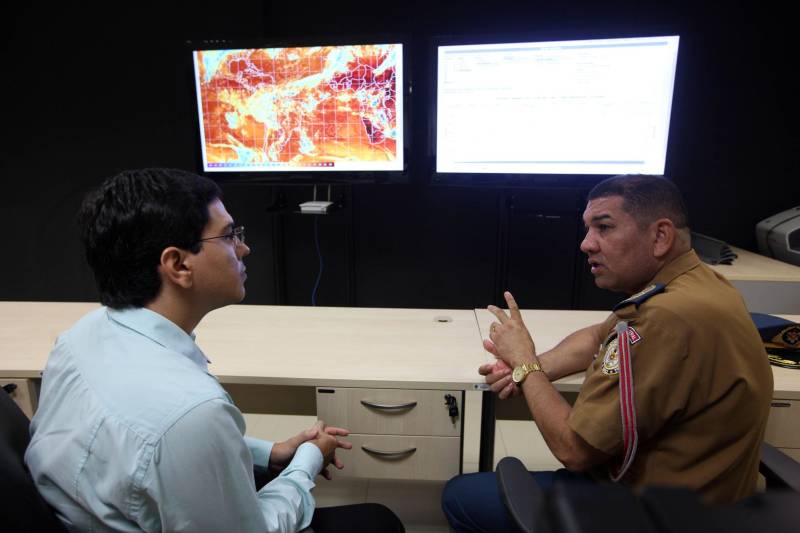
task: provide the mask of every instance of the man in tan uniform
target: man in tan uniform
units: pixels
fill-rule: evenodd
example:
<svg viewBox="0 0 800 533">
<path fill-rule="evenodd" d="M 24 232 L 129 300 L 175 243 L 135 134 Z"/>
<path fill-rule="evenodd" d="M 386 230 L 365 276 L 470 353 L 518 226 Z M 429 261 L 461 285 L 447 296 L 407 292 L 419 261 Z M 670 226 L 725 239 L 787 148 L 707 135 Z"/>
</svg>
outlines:
<svg viewBox="0 0 800 533">
<path fill-rule="evenodd" d="M 755 489 L 760 450 L 772 395 L 772 374 L 761 340 L 738 292 L 721 276 L 701 262 L 691 247 L 686 210 L 677 188 L 665 178 L 646 176 L 617 176 L 601 182 L 590 192 L 583 218 L 588 232 L 581 245 L 598 286 L 632 295 L 617 305 L 604 323 L 574 332 L 549 352 L 538 354 L 512 295 L 506 292 L 509 314 L 494 306 L 488 308 L 498 319 L 490 328 L 490 340 L 483 344 L 498 360 L 479 369 L 501 398 L 522 393 L 549 448 L 570 472 L 558 471 L 554 477 L 574 477 L 574 472 L 590 473 L 593 478 L 611 479 L 636 487 L 653 484 L 686 486 L 696 491 L 708 502 L 732 502 L 751 494 Z M 491 472 L 460 476 L 450 481 L 443 495 L 443 509 L 455 530 L 501 530 L 508 525 Z M 551 381 L 584 369 L 587 377 L 572 408 L 554 388 Z"/>
</svg>

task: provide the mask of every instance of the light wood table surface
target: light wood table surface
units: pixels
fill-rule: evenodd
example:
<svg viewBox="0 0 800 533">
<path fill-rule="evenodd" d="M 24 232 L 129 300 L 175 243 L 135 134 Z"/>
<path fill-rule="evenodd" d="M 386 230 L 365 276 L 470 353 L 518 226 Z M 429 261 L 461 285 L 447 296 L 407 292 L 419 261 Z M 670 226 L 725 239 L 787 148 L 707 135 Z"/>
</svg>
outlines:
<svg viewBox="0 0 800 533">
<path fill-rule="evenodd" d="M 196 342 L 212 361 L 209 368 L 222 382 L 233 383 L 358 387 L 451 389 L 472 390 L 482 379 L 474 369 L 489 358 L 482 349 L 474 312 L 470 310 L 448 310 L 266 306 L 235 305 L 214 311 L 203 320 L 196 330 Z"/>
<path fill-rule="evenodd" d="M 7 378 L 39 378 L 58 335 L 69 328 L 81 317 L 90 311 L 99 307 L 98 303 L 34 302 L 20 302 L 6 301 L 0 303 L 0 376 Z"/>
<path fill-rule="evenodd" d="M 739 248 L 731 247 L 732 251 L 739 256 L 729 265 L 708 265 L 732 281 L 759 281 L 782 282 L 791 282 L 800 284 L 800 267 L 764 256 Z"/>
<path fill-rule="evenodd" d="M 470 310 L 352 308 L 234 305 L 217 310 L 206 316 L 196 329 L 196 342 L 212 362 L 208 369 L 224 383 L 359 387 L 456 389 L 471 390 L 483 380 L 474 370 L 489 358 L 482 348 L 474 312 Z M 0 302 L 0 374 L 4 377 L 39 378 L 58 334 L 72 326 L 80 317 L 99 306 L 92 303 L 33 302 Z"/>
<path fill-rule="evenodd" d="M 789 314 L 795 315 L 800 314 L 800 266 L 793 265 L 738 248 L 732 247 L 732 251 L 738 255 L 731 265 L 709 265 L 728 279 L 741 293 L 749 310 L 755 312 Z"/>
</svg>

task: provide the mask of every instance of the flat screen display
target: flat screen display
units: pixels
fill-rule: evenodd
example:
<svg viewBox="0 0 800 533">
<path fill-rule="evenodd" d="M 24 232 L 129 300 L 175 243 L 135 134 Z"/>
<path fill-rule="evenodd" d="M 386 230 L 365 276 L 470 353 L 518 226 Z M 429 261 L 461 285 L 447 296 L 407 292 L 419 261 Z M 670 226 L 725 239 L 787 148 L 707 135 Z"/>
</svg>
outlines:
<svg viewBox="0 0 800 533">
<path fill-rule="evenodd" d="M 438 46 L 436 113 L 436 173 L 561 174 L 616 174 L 627 173 L 664 174 L 679 36 L 591 40 Z"/>
<path fill-rule="evenodd" d="M 250 172 L 403 171 L 403 44 L 368 44 L 358 45 L 210 50 L 193 50 L 193 59 L 203 167 L 204 172 Z"/>
</svg>

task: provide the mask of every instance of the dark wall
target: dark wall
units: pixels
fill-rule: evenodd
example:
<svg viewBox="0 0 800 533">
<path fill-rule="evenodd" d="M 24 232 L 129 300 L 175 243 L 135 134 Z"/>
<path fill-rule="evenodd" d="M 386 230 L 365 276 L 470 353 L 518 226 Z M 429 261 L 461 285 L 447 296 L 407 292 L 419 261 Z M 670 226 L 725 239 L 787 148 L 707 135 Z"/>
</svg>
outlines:
<svg viewBox="0 0 800 533">
<path fill-rule="evenodd" d="M 169 166 L 196 170 L 196 145 L 192 94 L 183 43 L 189 38 L 306 37 L 399 33 L 410 36 L 413 85 L 409 184 L 335 187 L 333 192 L 343 209 L 324 217 L 299 216 L 280 209 L 311 198 L 309 189 L 245 185 L 225 186 L 227 208 L 247 227 L 254 254 L 250 255 L 247 303 L 309 304 L 320 267 L 317 242 L 324 267 L 315 298 L 320 305 L 431 307 L 472 307 L 498 301 L 502 290 L 509 287 L 526 307 L 604 307 L 616 297 L 595 290 L 577 248 L 581 232 L 580 216 L 586 187 L 518 189 L 430 185 L 429 124 L 431 37 L 438 35 L 494 35 L 570 37 L 588 35 L 679 33 L 681 37 L 667 169 L 685 195 L 695 230 L 753 250 L 755 225 L 759 220 L 800 203 L 797 155 L 800 142 L 797 74 L 788 16 L 757 3 L 717 6 L 620 2 L 441 2 L 434 6 L 419 1 L 379 5 L 337 1 L 337 10 L 310 11 L 298 4 L 235 0 L 220 8 L 207 2 L 107 7 L 17 5 L 7 9 L 3 46 L 5 89 L 0 168 L 5 188 L 0 198 L 0 218 L 6 243 L 0 269 L 0 300 L 85 300 L 97 297 L 77 240 L 73 216 L 87 190 L 124 167 Z"/>
</svg>

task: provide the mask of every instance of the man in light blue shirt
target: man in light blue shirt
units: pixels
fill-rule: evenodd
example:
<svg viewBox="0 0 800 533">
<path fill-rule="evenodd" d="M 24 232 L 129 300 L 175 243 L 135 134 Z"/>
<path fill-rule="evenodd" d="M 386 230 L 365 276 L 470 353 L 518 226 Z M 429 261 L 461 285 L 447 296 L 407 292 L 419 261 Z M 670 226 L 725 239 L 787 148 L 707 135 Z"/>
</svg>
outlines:
<svg viewBox="0 0 800 533">
<path fill-rule="evenodd" d="M 246 275 L 243 259 L 251 251 L 244 242 L 244 227 L 236 227 L 220 199 L 221 192 L 214 182 L 185 172 L 161 169 L 125 172 L 110 179 L 85 199 L 79 217 L 87 258 L 95 274 L 104 307 L 90 313 L 58 338 L 44 372 L 39 406 L 31 425 L 32 439 L 25 458 L 38 489 L 70 531 L 297 531 L 311 525 L 319 532 L 334 522 L 347 529 L 403 531 L 399 520 L 384 506 L 366 505 L 318 510 L 314 517 L 313 479 L 330 464 L 342 468 L 334 450 L 351 446 L 337 437 L 348 435 L 345 429 L 326 427 L 322 422 L 284 442 L 275 443 L 244 437 L 245 421 L 224 389 L 208 371 L 208 360 L 194 342 L 193 330 L 208 311 L 243 300 Z M 274 479 L 256 491 L 253 465 L 281 471 Z"/>
</svg>

